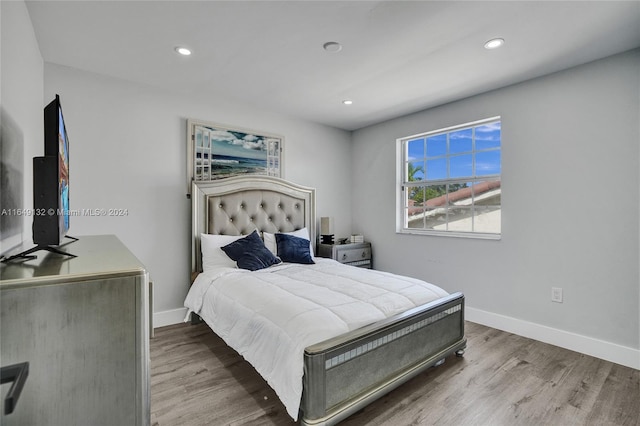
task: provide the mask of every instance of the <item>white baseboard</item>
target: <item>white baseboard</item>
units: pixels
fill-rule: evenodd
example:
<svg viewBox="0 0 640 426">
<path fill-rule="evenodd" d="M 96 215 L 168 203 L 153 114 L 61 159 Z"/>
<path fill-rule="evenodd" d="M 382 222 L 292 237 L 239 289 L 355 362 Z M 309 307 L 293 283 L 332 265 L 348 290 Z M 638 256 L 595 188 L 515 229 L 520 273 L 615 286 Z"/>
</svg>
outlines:
<svg viewBox="0 0 640 426">
<path fill-rule="evenodd" d="M 158 312 L 154 312 L 153 317 L 153 327 L 155 328 L 182 323 L 183 323 L 187 312 L 187 308 L 180 308 L 167 311 Z"/>
<path fill-rule="evenodd" d="M 640 350 L 597 339 L 537 324 L 514 318 L 466 306 L 465 311 L 465 319 L 469 321 L 484 325 L 543 342 L 626 366 L 640 370 Z"/>
</svg>

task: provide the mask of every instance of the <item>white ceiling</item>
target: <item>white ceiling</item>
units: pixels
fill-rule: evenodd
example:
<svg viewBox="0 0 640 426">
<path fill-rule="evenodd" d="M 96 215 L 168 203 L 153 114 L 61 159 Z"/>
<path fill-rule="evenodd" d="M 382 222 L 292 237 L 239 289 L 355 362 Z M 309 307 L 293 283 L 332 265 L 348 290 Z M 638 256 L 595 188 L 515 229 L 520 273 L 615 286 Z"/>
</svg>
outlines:
<svg viewBox="0 0 640 426">
<path fill-rule="evenodd" d="M 567 68 L 640 46 L 640 1 L 468 1 L 48 1 L 26 1 L 44 61 L 191 94 L 209 94 L 212 100 L 233 99 L 272 111 L 344 129 L 351 130 Z M 486 40 L 500 36 L 507 41 L 502 48 L 491 51 L 482 48 Z M 328 53 L 321 47 L 327 41 L 339 41 L 344 47 L 339 53 Z M 180 44 L 193 50 L 191 57 L 181 57 L 173 49 Z M 348 98 L 355 103 L 347 107 L 340 102 Z"/>
</svg>

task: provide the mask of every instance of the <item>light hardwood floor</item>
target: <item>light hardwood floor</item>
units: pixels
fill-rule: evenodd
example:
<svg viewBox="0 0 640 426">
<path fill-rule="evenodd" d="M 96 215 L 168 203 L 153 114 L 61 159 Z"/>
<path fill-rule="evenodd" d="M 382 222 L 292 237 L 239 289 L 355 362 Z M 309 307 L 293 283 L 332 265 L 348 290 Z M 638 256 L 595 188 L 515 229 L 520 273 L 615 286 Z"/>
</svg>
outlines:
<svg viewBox="0 0 640 426">
<path fill-rule="evenodd" d="M 444 365 L 428 370 L 342 422 L 343 426 L 376 425 L 400 426 L 411 425 L 599 425 L 640 425 L 640 371 L 476 324 L 466 322 L 467 348 L 464 358 L 448 357 Z M 204 324 L 194 325 L 182 324 L 155 329 L 155 338 L 151 340 L 151 422 L 153 426 L 205 425 L 295 425 L 273 391 L 246 361 L 231 349 Z"/>
</svg>

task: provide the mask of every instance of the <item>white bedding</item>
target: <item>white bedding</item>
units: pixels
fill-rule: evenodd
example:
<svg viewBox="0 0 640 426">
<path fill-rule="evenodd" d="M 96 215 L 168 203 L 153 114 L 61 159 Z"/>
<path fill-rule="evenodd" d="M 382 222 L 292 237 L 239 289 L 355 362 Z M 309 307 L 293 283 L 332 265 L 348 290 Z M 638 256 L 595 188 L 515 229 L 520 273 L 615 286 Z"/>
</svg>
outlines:
<svg viewBox="0 0 640 426">
<path fill-rule="evenodd" d="M 185 299 L 185 306 L 191 311 L 198 313 L 218 336 L 250 362 L 276 392 L 292 418 L 297 420 L 302 393 L 303 359 L 305 347 L 394 315 L 445 296 L 447 292 L 436 286 L 419 280 L 378 271 L 346 266 L 330 259 L 315 258 L 316 265 L 282 264 L 253 272 L 234 268 L 222 267 L 199 274 Z"/>
</svg>

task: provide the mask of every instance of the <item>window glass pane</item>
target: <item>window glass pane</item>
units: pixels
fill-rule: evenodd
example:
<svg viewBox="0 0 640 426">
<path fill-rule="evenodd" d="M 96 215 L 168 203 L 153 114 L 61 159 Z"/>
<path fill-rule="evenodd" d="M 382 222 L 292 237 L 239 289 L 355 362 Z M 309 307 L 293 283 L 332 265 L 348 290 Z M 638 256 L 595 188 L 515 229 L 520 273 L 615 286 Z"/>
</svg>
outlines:
<svg viewBox="0 0 640 426">
<path fill-rule="evenodd" d="M 268 161 L 269 164 L 268 165 L 269 171 L 270 173 L 275 172 L 279 169 L 279 165 L 278 158 L 274 157 L 270 157 Z"/>
<path fill-rule="evenodd" d="M 424 158 L 425 154 L 425 142 L 424 138 L 417 139 L 411 140 L 407 142 L 407 153 L 408 157 L 407 160 L 411 161 L 411 160 Z"/>
<path fill-rule="evenodd" d="M 425 229 L 441 230 L 446 231 L 447 224 L 446 221 L 446 208 L 441 208 L 427 209 L 425 212 Z"/>
<path fill-rule="evenodd" d="M 430 208 L 442 206 L 446 206 L 447 202 L 446 191 L 446 185 L 434 185 L 425 187 L 424 198 L 426 202 L 426 206 Z"/>
<path fill-rule="evenodd" d="M 268 155 L 271 156 L 277 155 L 279 152 L 279 143 L 276 141 L 270 141 L 268 145 Z"/>
<path fill-rule="evenodd" d="M 406 187 L 407 201 L 407 206 L 410 210 L 414 210 L 417 208 L 423 209 L 422 208 L 424 200 L 424 187 Z"/>
<path fill-rule="evenodd" d="M 433 157 L 446 155 L 447 149 L 447 145 L 446 134 L 440 134 L 432 137 L 428 137 L 426 141 L 427 157 Z"/>
<path fill-rule="evenodd" d="M 470 152 L 472 149 L 472 129 L 469 128 L 453 132 L 450 133 L 449 140 L 449 153 L 453 154 L 465 152 Z"/>
<path fill-rule="evenodd" d="M 497 233 L 501 233 L 501 208 L 498 206 L 493 206 L 483 207 L 481 206 L 474 209 L 475 214 L 474 219 L 474 232 Z"/>
<path fill-rule="evenodd" d="M 203 139 L 202 131 L 201 129 L 196 127 L 195 134 L 195 146 L 197 147 L 201 147 L 203 146 L 202 137 Z"/>
<path fill-rule="evenodd" d="M 457 183 L 453 184 L 448 184 L 448 201 L 450 205 L 470 205 L 472 202 L 472 197 L 473 193 L 470 185 L 466 183 Z"/>
<path fill-rule="evenodd" d="M 444 158 L 440 158 L 432 160 L 426 160 L 426 176 L 428 180 L 435 179 L 445 179 L 447 176 L 447 161 L 446 157 Z"/>
<path fill-rule="evenodd" d="M 416 181 L 424 179 L 424 161 L 412 161 L 407 164 L 407 172 L 406 181 Z"/>
<path fill-rule="evenodd" d="M 480 150 L 500 147 L 501 143 L 501 123 L 499 122 L 477 126 L 475 129 L 475 134 L 476 150 Z"/>
<path fill-rule="evenodd" d="M 475 168 L 476 166 L 476 176 L 482 176 L 496 174 L 501 174 L 501 150 L 492 150 L 494 151 L 477 152 L 475 157 L 476 161 Z"/>
<path fill-rule="evenodd" d="M 406 190 L 407 197 L 406 206 L 406 216 L 409 229 L 410 228 L 421 229 L 424 225 L 424 187 L 407 187 Z"/>
<path fill-rule="evenodd" d="M 471 208 L 468 206 L 457 206 L 453 207 L 450 207 L 448 211 L 448 231 L 468 232 L 472 232 L 472 219 Z"/>
<path fill-rule="evenodd" d="M 412 229 L 424 229 L 424 214 L 421 212 L 420 214 L 410 215 L 408 216 L 407 227 L 407 228 Z"/>
<path fill-rule="evenodd" d="M 450 157 L 450 177 L 453 178 L 465 177 L 469 177 L 473 176 L 472 154 L 464 154 Z"/>
<path fill-rule="evenodd" d="M 497 181 L 490 181 L 478 182 L 473 185 L 474 199 L 474 204 L 483 206 L 492 205 L 498 206 L 501 205 L 501 183 L 498 179 Z"/>
</svg>

